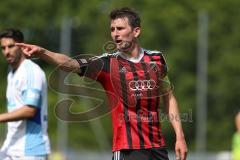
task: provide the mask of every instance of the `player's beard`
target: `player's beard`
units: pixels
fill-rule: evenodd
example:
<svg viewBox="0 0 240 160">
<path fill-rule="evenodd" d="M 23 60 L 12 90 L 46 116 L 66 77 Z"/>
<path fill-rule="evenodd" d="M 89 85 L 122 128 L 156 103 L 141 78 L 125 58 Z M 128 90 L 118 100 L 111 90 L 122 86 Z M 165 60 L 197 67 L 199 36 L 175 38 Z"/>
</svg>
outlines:
<svg viewBox="0 0 240 160">
<path fill-rule="evenodd" d="M 127 52 L 127 51 L 131 50 L 131 49 L 133 46 L 133 42 L 128 41 L 124 41 L 120 44 L 119 45 L 119 50 L 123 52 Z"/>
</svg>

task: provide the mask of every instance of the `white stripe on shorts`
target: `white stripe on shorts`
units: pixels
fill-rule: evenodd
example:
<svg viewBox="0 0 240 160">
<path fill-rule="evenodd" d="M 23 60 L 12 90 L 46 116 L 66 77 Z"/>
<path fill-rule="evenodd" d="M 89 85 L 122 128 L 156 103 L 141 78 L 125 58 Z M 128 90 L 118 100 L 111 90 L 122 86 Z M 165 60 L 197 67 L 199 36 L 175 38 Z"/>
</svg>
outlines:
<svg viewBox="0 0 240 160">
<path fill-rule="evenodd" d="M 115 153 L 114 151 L 114 160 L 120 160 L 120 151 L 116 151 Z"/>
</svg>

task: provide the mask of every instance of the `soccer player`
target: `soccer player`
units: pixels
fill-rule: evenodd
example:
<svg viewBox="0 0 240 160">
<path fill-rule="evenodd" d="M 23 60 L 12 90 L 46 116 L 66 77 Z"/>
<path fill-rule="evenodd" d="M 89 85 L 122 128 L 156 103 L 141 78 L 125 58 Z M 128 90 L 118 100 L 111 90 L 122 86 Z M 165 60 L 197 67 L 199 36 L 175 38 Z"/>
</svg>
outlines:
<svg viewBox="0 0 240 160">
<path fill-rule="evenodd" d="M 176 155 L 176 159 L 185 160 L 187 155 L 187 146 L 185 140 L 184 135 L 179 117 L 179 111 L 177 102 L 171 90 L 167 76 L 167 67 L 162 53 L 158 51 L 154 51 L 143 49 L 140 45 L 138 41 L 141 31 L 140 20 L 139 15 L 133 10 L 128 8 L 114 9 L 110 14 L 110 18 L 111 22 L 110 27 L 111 35 L 113 40 L 116 45 L 117 50 L 103 55 L 87 59 L 83 59 L 79 58 L 73 59 L 63 54 L 56 53 L 35 45 L 25 44 L 16 44 L 22 47 L 24 53 L 28 56 L 37 56 L 52 64 L 59 65 L 60 69 L 67 71 L 73 71 L 77 73 L 81 76 L 87 76 L 101 83 L 106 91 L 112 110 L 113 138 L 113 144 L 112 148 L 113 154 L 113 160 L 168 160 L 168 155 L 163 135 L 160 127 L 159 106 L 161 96 L 165 106 L 176 135 L 176 142 L 175 147 Z M 112 92 L 119 101 L 114 103 L 116 99 L 112 98 Z"/>
<path fill-rule="evenodd" d="M 232 154 L 233 160 L 239 160 L 240 158 L 240 112 L 238 112 L 235 118 L 235 122 L 237 131 L 236 132 L 233 136 L 232 143 Z"/>
<path fill-rule="evenodd" d="M 27 60 L 20 47 L 15 45 L 16 42 L 20 43 L 24 41 L 24 36 L 18 29 L 8 29 L 1 32 L 0 35 L 1 50 L 7 62 L 10 66 L 10 68 L 7 79 L 7 90 L 6 94 L 7 98 L 7 113 L 0 113 L 0 123 L 4 123 L 7 122 L 8 129 L 6 138 L 0 151 L 0 160 L 47 160 L 47 157 L 50 152 L 50 147 L 47 132 L 47 86 L 45 74 L 39 66 L 30 60 Z"/>
</svg>

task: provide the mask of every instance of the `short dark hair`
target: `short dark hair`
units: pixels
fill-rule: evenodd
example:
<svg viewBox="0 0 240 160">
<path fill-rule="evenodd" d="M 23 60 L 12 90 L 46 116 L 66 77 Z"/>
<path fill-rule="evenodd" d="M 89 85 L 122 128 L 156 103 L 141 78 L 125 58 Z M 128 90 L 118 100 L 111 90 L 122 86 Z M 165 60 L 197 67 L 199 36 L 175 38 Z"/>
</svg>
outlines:
<svg viewBox="0 0 240 160">
<path fill-rule="evenodd" d="M 24 42 L 24 38 L 23 34 L 20 30 L 16 29 L 8 28 L 10 29 L 7 29 L 1 32 L 0 35 L 0 39 L 5 38 L 11 38 L 15 40 L 17 42 Z"/>
<path fill-rule="evenodd" d="M 129 22 L 129 25 L 133 28 L 140 27 L 141 25 L 141 20 L 137 12 L 134 10 L 127 7 L 122 7 L 124 8 L 116 9 L 112 10 L 110 14 L 110 16 L 109 14 L 111 20 L 114 20 L 118 18 L 122 18 L 127 17 Z"/>
</svg>

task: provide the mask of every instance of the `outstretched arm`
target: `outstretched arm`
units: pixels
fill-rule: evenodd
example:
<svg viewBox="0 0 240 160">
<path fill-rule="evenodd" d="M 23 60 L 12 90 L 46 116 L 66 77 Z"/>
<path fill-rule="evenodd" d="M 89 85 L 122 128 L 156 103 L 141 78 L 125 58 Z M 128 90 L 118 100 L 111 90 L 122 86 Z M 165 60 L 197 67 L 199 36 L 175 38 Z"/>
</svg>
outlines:
<svg viewBox="0 0 240 160">
<path fill-rule="evenodd" d="M 28 57 L 36 56 L 42 59 L 48 63 L 55 65 L 60 67 L 60 69 L 69 72 L 79 72 L 79 64 L 76 60 L 69 57 L 64 54 L 58 53 L 53 52 L 39 46 L 29 44 L 21 43 L 16 43 L 14 44 L 22 48 L 23 53 Z"/>
<path fill-rule="evenodd" d="M 5 113 L 0 114 L 0 123 L 3 122 L 8 122 L 21 120 L 31 118 L 36 114 L 37 110 L 37 109 L 28 105 L 26 105 L 22 107 L 11 112 Z"/>
<path fill-rule="evenodd" d="M 181 119 L 179 113 L 178 105 L 176 99 L 173 94 L 172 92 L 171 92 L 166 95 L 163 96 L 164 104 L 166 108 L 166 111 L 169 117 L 169 119 L 174 129 L 176 136 L 176 142 L 175 146 L 176 160 L 186 160 L 187 154 L 187 147 L 183 131 L 181 123 Z"/>
</svg>

